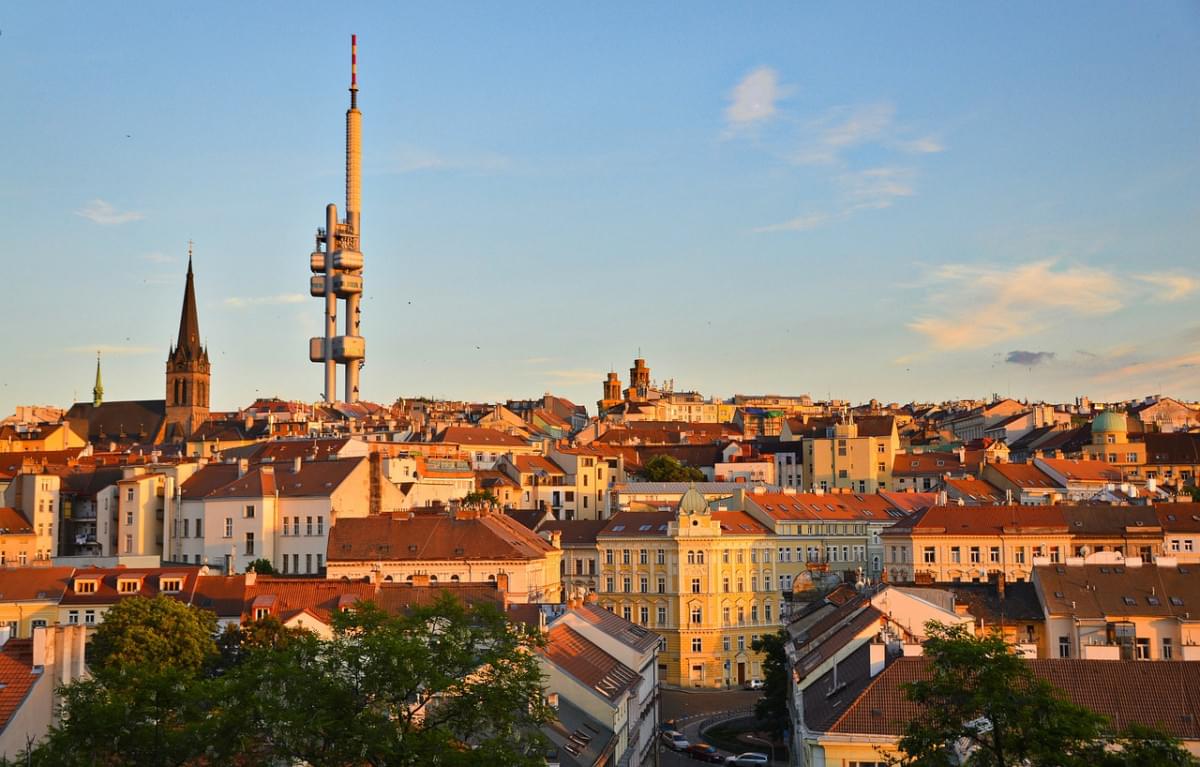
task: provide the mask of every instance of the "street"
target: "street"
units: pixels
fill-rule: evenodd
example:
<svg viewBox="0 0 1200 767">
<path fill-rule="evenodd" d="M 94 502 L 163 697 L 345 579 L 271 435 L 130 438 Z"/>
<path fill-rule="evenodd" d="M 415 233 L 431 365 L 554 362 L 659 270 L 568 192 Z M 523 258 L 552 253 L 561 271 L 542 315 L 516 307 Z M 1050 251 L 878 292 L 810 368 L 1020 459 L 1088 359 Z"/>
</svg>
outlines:
<svg viewBox="0 0 1200 767">
<path fill-rule="evenodd" d="M 660 721 L 676 720 L 675 727 L 692 743 L 702 740 L 698 732 L 700 724 L 714 717 L 725 715 L 735 718 L 749 713 L 760 696 L 760 692 L 739 690 L 717 691 L 689 691 L 674 689 L 663 689 L 660 702 Z M 660 742 L 658 750 L 658 764 L 662 767 L 694 767 L 701 763 L 684 754 L 672 751 Z M 765 745 L 761 750 L 766 753 Z"/>
</svg>

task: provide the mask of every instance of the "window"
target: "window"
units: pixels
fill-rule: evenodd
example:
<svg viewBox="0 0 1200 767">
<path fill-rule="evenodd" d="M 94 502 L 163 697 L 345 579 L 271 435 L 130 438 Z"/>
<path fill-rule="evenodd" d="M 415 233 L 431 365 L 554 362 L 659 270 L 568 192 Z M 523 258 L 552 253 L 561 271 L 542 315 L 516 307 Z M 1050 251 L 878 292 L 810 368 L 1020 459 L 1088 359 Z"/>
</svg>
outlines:
<svg viewBox="0 0 1200 767">
<path fill-rule="evenodd" d="M 605 591 L 610 592 L 614 591 L 614 580 L 612 576 L 605 578 Z"/>
<path fill-rule="evenodd" d="M 1135 645 L 1135 658 L 1138 660 L 1150 660 L 1150 639 L 1146 637 L 1137 637 Z"/>
<path fill-rule="evenodd" d="M 768 592 L 772 591 L 772 575 L 768 574 L 764 576 L 764 591 Z"/>
<path fill-rule="evenodd" d="M 1021 564 L 1025 564 L 1025 550 L 1024 546 L 1020 546 L 1013 549 L 1013 554 L 1014 562 Z"/>
<path fill-rule="evenodd" d="M 125 525 L 133 525 L 134 521 L 134 515 L 132 510 L 128 510 L 126 513 L 126 518 Z"/>
<path fill-rule="evenodd" d="M 627 565 L 631 564 L 631 549 L 622 549 L 622 564 Z"/>
<path fill-rule="evenodd" d="M 1050 562 L 1056 563 L 1060 561 L 1060 547 L 1056 546 L 1050 546 Z"/>
<path fill-rule="evenodd" d="M 285 516 L 282 519 L 282 535 L 286 536 L 289 535 L 289 518 Z"/>
<path fill-rule="evenodd" d="M 923 562 L 929 564 L 935 563 L 936 559 L 936 551 L 935 547 L 927 547 L 929 546 L 923 548 Z"/>
<path fill-rule="evenodd" d="M 127 490 L 127 502 L 132 502 L 134 499 L 134 489 L 130 486 Z"/>
<path fill-rule="evenodd" d="M 722 636 L 722 647 L 724 652 L 728 653 L 731 649 L 731 638 L 728 636 Z"/>
<path fill-rule="evenodd" d="M 666 607 L 662 606 L 657 607 L 657 626 L 665 626 L 667 622 L 667 612 Z"/>
<path fill-rule="evenodd" d="M 690 549 L 687 553 L 687 564 L 695 564 L 695 552 Z"/>
<path fill-rule="evenodd" d="M 694 606 L 691 610 L 691 624 L 698 624 L 702 623 L 702 608 L 698 606 Z"/>
<path fill-rule="evenodd" d="M 317 535 L 319 536 L 324 534 L 324 517 L 319 515 L 316 519 L 317 523 Z"/>
<path fill-rule="evenodd" d="M 317 571 L 321 570 L 323 566 L 323 553 L 316 553 L 316 559 Z M 431 576 L 431 582 L 436 582 L 436 575 Z"/>
<path fill-rule="evenodd" d="M 645 576 L 641 576 L 639 579 L 639 593 L 648 593 L 648 578 Z"/>
<path fill-rule="evenodd" d="M 1060 636 L 1058 640 L 1059 654 L 1059 658 L 1070 658 L 1070 640 L 1068 636 Z"/>
<path fill-rule="evenodd" d="M 118 592 L 124 594 L 137 593 L 140 589 L 140 582 L 136 579 L 120 579 L 118 582 Z"/>
<path fill-rule="evenodd" d="M 691 581 L 691 593 L 701 593 L 701 580 L 698 578 L 693 578 Z"/>
<path fill-rule="evenodd" d="M 744 651 L 746 647 L 745 636 L 743 635 L 738 635 L 737 646 L 738 651 Z"/>
<path fill-rule="evenodd" d="M 751 550 L 751 563 L 758 563 L 758 550 Z"/>
<path fill-rule="evenodd" d="M 701 564 L 701 565 L 705 563 L 705 557 L 703 551 L 697 551 L 697 556 L 696 558 L 697 564 Z"/>
<path fill-rule="evenodd" d="M 89 594 L 96 593 L 97 587 L 97 581 L 85 580 L 83 581 L 76 581 L 75 588 L 76 593 L 81 594 Z"/>
<path fill-rule="evenodd" d="M 631 616 L 632 614 L 630 606 L 627 605 L 622 607 L 622 617 L 627 621 L 631 621 Z"/>
<path fill-rule="evenodd" d="M 757 625 L 759 618 L 759 613 L 758 604 L 751 605 L 751 622 Z"/>
<path fill-rule="evenodd" d="M 648 564 L 648 550 L 642 548 L 639 552 L 639 563 L 643 565 Z"/>
<path fill-rule="evenodd" d="M 185 538 L 189 537 L 189 521 L 186 517 L 182 521 L 182 537 Z"/>
<path fill-rule="evenodd" d="M 243 518 L 250 519 L 254 518 L 255 514 L 255 506 L 252 504 L 247 504 L 244 508 Z"/>
<path fill-rule="evenodd" d="M 314 531 L 313 522 L 313 517 L 309 515 L 306 519 L 306 535 L 310 536 L 313 535 L 313 529 Z"/>
<path fill-rule="evenodd" d="M 977 564 L 981 562 L 980 547 L 974 546 L 969 549 L 970 559 L 970 563 Z"/>
<path fill-rule="evenodd" d="M 608 566 L 614 564 L 614 553 L 611 549 L 605 551 L 605 562 Z"/>
<path fill-rule="evenodd" d="M 1171 660 L 1173 657 L 1173 645 L 1171 637 L 1164 637 L 1162 640 L 1162 660 Z"/>
<path fill-rule="evenodd" d="M 751 591 L 756 592 L 758 591 L 758 576 L 751 576 Z"/>
<path fill-rule="evenodd" d="M 293 524 L 293 536 L 300 536 L 300 518 L 301 517 L 297 516 L 292 518 Z"/>
<path fill-rule="evenodd" d="M 697 653 L 702 652 L 702 641 L 700 637 L 696 637 L 691 639 L 691 646 L 692 652 Z"/>
<path fill-rule="evenodd" d="M 730 562 L 729 550 L 723 550 L 722 553 L 722 563 L 727 564 Z"/>
<path fill-rule="evenodd" d="M 312 554 L 305 554 L 305 573 L 313 573 L 312 564 Z"/>
<path fill-rule="evenodd" d="M 665 549 L 658 549 L 656 552 L 656 564 L 665 564 Z"/>
<path fill-rule="evenodd" d="M 770 623 L 772 620 L 772 603 L 768 601 L 764 605 L 764 618 L 766 622 Z"/>
<path fill-rule="evenodd" d="M 631 578 L 627 576 L 622 579 L 623 590 L 625 593 L 629 593 L 632 591 Z"/>
<path fill-rule="evenodd" d="M 79 610 L 70 610 L 68 614 L 68 623 L 73 625 L 79 623 Z"/>
<path fill-rule="evenodd" d="M 730 580 L 728 576 L 722 577 L 722 592 L 729 592 L 730 588 Z"/>
<path fill-rule="evenodd" d="M 659 577 L 657 580 L 657 593 L 663 594 L 666 593 L 666 582 L 664 577 Z"/>
<path fill-rule="evenodd" d="M 128 533 L 125 537 L 124 553 L 133 553 L 133 535 Z"/>
<path fill-rule="evenodd" d="M 641 606 L 639 610 L 640 624 L 644 626 L 649 624 L 649 608 L 646 606 Z"/>
<path fill-rule="evenodd" d="M 989 550 L 989 563 L 1000 563 L 1001 559 L 1001 552 L 1000 547 L 996 546 L 992 546 Z"/>
<path fill-rule="evenodd" d="M 233 534 L 233 521 L 231 517 L 226 517 L 225 521 L 224 538 L 231 538 Z"/>
<path fill-rule="evenodd" d="M 961 562 L 961 550 L 959 546 L 955 546 L 950 548 L 950 561 L 957 564 Z"/>
<path fill-rule="evenodd" d="M 245 535 L 245 555 L 250 556 L 254 555 L 254 532 L 247 532 Z"/>
</svg>

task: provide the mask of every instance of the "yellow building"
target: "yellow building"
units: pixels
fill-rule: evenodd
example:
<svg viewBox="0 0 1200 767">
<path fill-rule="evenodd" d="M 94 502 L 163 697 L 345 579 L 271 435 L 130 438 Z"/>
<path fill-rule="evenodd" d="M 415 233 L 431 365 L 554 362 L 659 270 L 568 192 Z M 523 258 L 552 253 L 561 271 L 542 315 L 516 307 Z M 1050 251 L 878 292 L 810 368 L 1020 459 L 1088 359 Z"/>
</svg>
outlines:
<svg viewBox="0 0 1200 767">
<path fill-rule="evenodd" d="M 0 624 L 8 627 L 12 637 L 29 638 L 34 628 L 52 626 L 57 622 L 59 602 L 67 587 L 75 568 L 68 567 L 23 567 L 19 568 L 0 568 Z"/>
<path fill-rule="evenodd" d="M 892 487 L 892 469 L 900 444 L 895 418 L 891 416 L 874 416 L 855 419 L 851 415 L 844 422 L 836 424 L 823 436 L 807 436 L 802 438 L 802 485 L 804 489 L 825 491 L 836 488 L 845 489 L 860 493 L 875 492 Z"/>
<path fill-rule="evenodd" d="M 761 656 L 750 650 L 754 638 L 779 630 L 781 601 L 774 551 L 775 539 L 768 529 L 743 511 L 712 511 L 702 494 L 693 489 L 684 494 L 675 512 L 622 512 L 615 515 L 597 536 L 600 573 L 598 594 L 601 605 L 628 620 L 656 631 L 662 638 L 659 664 L 662 678 L 667 684 L 717 688 L 762 678 Z"/>
</svg>

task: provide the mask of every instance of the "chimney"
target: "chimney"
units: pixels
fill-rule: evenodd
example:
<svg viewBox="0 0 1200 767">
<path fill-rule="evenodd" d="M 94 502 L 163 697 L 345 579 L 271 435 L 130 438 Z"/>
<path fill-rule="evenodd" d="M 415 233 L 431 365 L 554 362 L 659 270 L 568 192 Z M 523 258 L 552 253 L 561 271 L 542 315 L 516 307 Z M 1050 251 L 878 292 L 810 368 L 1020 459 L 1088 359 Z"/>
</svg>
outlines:
<svg viewBox="0 0 1200 767">
<path fill-rule="evenodd" d="M 552 546 L 557 549 L 562 549 L 561 540 L 561 531 L 555 530 L 551 532 L 550 537 L 550 541 Z"/>
<path fill-rule="evenodd" d="M 961 616 L 969 615 L 968 604 L 955 600 L 953 604 L 955 614 Z"/>
<path fill-rule="evenodd" d="M 509 577 L 507 573 L 500 573 L 496 575 L 497 590 L 503 593 L 507 593 L 509 589 Z"/>
<path fill-rule="evenodd" d="M 584 600 L 588 604 L 594 604 L 598 603 L 598 595 L 594 592 L 589 592 Z"/>
<path fill-rule="evenodd" d="M 412 580 L 411 582 L 413 586 L 421 586 L 426 587 L 430 585 L 430 577 L 428 573 L 417 573 L 412 575 Z"/>
<path fill-rule="evenodd" d="M 293 461 L 293 472 L 296 474 L 300 474 L 302 467 L 302 455 L 296 455 Z"/>
<path fill-rule="evenodd" d="M 382 510 L 382 485 L 383 481 L 382 460 L 382 453 L 375 451 L 369 455 L 369 515 L 378 515 Z"/>
<path fill-rule="evenodd" d="M 244 582 L 245 586 L 251 586 L 255 585 L 257 576 L 257 571 L 251 570 L 244 574 Z"/>
<path fill-rule="evenodd" d="M 247 473 L 249 464 L 248 459 L 244 458 L 240 458 L 237 463 L 238 469 L 238 478 L 242 477 Z"/>
<path fill-rule="evenodd" d="M 996 580 L 997 594 L 1000 599 L 1005 599 L 1006 579 L 1005 573 L 1002 571 L 997 573 Z"/>
</svg>

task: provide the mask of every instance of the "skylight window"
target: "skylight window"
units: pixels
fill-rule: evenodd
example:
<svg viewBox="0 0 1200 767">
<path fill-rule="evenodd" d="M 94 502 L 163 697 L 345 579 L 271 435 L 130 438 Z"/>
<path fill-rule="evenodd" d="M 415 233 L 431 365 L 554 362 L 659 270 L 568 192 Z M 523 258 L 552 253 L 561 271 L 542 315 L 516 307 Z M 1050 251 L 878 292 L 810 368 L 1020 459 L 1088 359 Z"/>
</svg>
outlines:
<svg viewBox="0 0 1200 767">
<path fill-rule="evenodd" d="M 1127 596 L 1123 596 L 1122 599 L 1123 603 L 1128 606 L 1135 606 L 1137 603 L 1135 599 L 1131 597 Z"/>
<path fill-rule="evenodd" d="M 1145 599 L 1147 599 L 1147 603 L 1151 606 L 1160 606 L 1162 601 L 1156 596 L 1149 596 Z"/>
<path fill-rule="evenodd" d="M 1060 591 L 1055 591 L 1054 594 L 1055 598 L 1061 599 L 1065 598 L 1064 592 Z"/>
<path fill-rule="evenodd" d="M 624 530 L 625 528 L 623 524 L 621 525 L 615 525 L 612 529 L 612 531 L 617 532 L 625 531 Z"/>
<path fill-rule="evenodd" d="M 1175 596 L 1170 596 L 1169 599 L 1170 604 L 1177 607 L 1181 607 L 1185 604 L 1182 598 Z"/>
<path fill-rule="evenodd" d="M 648 531 L 652 529 L 652 525 L 641 525 L 638 530 L 643 532 Z"/>
</svg>

